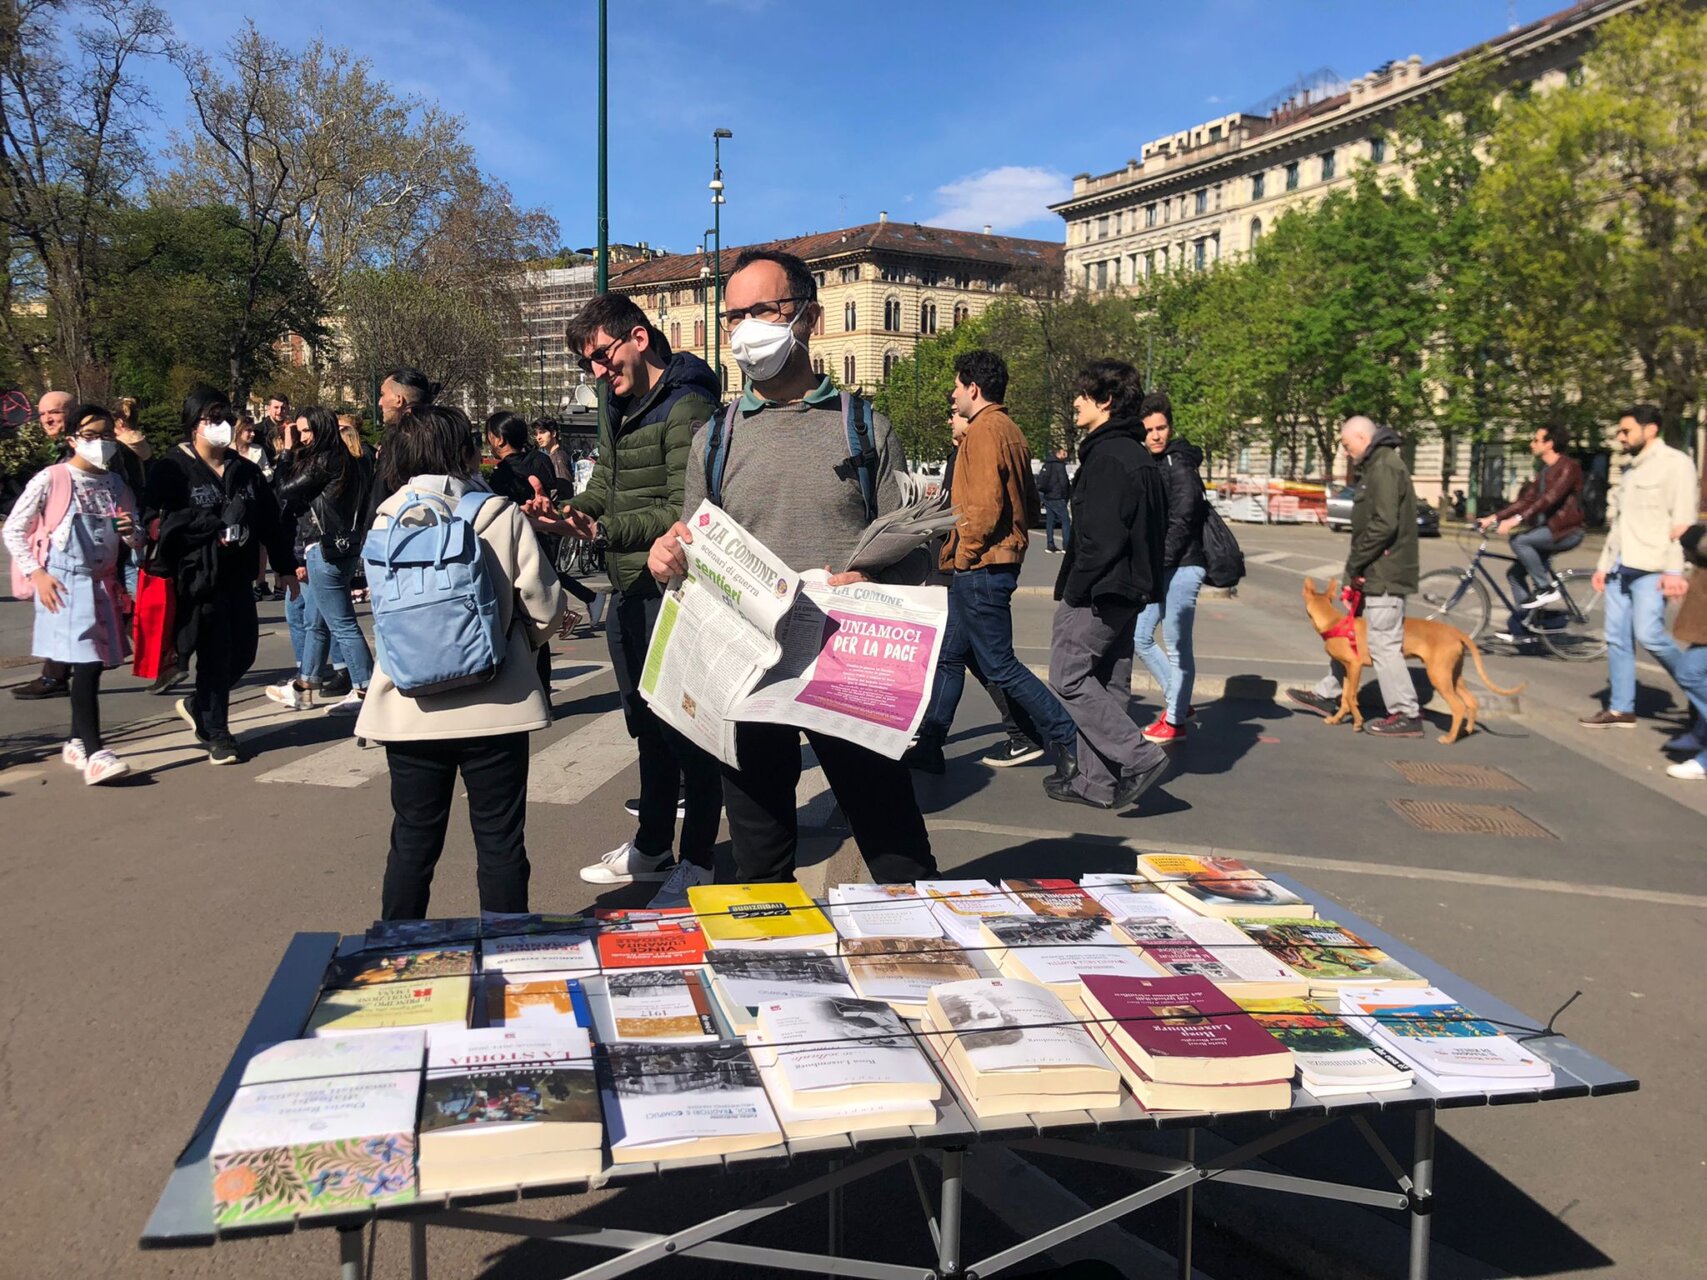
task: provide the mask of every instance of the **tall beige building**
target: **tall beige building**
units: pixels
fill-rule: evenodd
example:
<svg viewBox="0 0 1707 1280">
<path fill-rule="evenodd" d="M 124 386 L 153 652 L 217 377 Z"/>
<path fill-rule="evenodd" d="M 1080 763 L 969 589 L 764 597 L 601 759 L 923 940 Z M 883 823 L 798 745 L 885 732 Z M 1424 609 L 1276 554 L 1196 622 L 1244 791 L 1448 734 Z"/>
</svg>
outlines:
<svg viewBox="0 0 1707 1280">
<path fill-rule="evenodd" d="M 1394 167 L 1390 149 L 1380 136 L 1406 107 L 1426 103 L 1468 59 L 1489 53 L 1499 60 L 1501 74 L 1511 85 L 1543 90 L 1577 75 L 1583 53 L 1603 23 L 1640 5 L 1644 0 L 1583 0 L 1579 4 L 1428 65 L 1417 56 L 1388 62 L 1346 84 L 1321 76 L 1264 114 L 1230 113 L 1144 144 L 1138 154 L 1112 173 L 1076 175 L 1071 197 L 1052 207 L 1065 221 L 1067 287 L 1095 292 L 1130 289 L 1160 271 L 1202 269 L 1248 250 L 1283 210 L 1349 184 L 1359 166 Z M 1415 468 L 1419 493 L 1432 499 L 1470 464 L 1467 444 L 1448 460 L 1436 442 L 1419 447 Z M 1217 461 L 1216 474 L 1243 473 L 1275 474 L 1285 461 L 1257 442 Z M 1303 475 L 1321 475 L 1324 459 L 1303 459 Z"/>
<path fill-rule="evenodd" d="M 812 340 L 813 365 L 847 387 L 873 389 L 885 380 L 897 361 L 909 355 L 921 339 L 953 328 L 1005 296 L 1059 289 L 1064 247 L 1050 242 L 892 222 L 883 214 L 875 223 L 750 246 L 783 250 L 804 259 L 814 274 L 823 314 Z M 696 253 L 658 257 L 612 274 L 611 287 L 632 296 L 677 350 L 692 351 L 713 364 L 720 345 L 726 391 L 740 384 L 712 313 L 713 273 L 710 256 Z M 726 280 L 743 247 L 723 248 L 720 267 Z"/>
</svg>

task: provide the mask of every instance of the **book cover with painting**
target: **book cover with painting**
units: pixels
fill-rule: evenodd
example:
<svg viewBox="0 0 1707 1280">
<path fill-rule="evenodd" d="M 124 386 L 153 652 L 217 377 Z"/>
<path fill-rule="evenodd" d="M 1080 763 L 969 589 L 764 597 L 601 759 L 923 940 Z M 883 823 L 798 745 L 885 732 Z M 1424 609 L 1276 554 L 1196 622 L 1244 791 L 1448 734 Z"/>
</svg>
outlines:
<svg viewBox="0 0 1707 1280">
<path fill-rule="evenodd" d="M 1020 899 L 1028 908 L 1039 916 L 1075 919 L 1108 919 L 1108 913 L 1094 897 L 1072 880 L 1063 878 L 1004 879 L 1001 886 Z"/>
<path fill-rule="evenodd" d="M 471 975 L 476 970 L 473 944 L 446 945 L 403 950 L 364 950 L 333 957 L 324 984 L 328 988 L 357 988 L 397 982 L 412 982 L 428 979 Z"/>
<path fill-rule="evenodd" d="M 598 924 L 597 949 L 600 966 L 605 969 L 696 966 L 704 963 L 707 947 L 706 938 L 691 907 L 675 908 L 623 909 L 600 910 L 596 914 Z"/>
</svg>

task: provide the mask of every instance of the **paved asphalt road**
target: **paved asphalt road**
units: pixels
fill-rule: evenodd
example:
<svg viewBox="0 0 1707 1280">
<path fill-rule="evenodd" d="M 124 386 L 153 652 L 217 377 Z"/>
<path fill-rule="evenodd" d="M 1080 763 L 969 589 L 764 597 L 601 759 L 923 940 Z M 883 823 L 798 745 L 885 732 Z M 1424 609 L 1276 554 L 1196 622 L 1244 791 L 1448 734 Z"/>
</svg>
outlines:
<svg viewBox="0 0 1707 1280">
<path fill-rule="evenodd" d="M 1590 735 L 1573 723 L 1604 693 L 1604 667 L 1491 653 L 1488 672 L 1503 685 L 1526 681 L 1520 716 L 1499 715 L 1463 743 L 1380 742 L 1265 700 L 1205 699 L 1173 774 L 1130 816 L 1047 802 L 1038 768 L 985 771 L 971 759 L 993 740 L 991 707 L 975 688 L 963 702 L 947 775 L 918 783 L 943 868 L 963 875 L 1064 874 L 1130 867 L 1134 850 L 1166 846 L 1241 849 L 1334 897 L 1540 1021 L 1581 988 L 1560 1029 L 1644 1082 L 1637 1095 L 1444 1115 L 1436 1223 L 1440 1276 L 1610 1276 L 1657 1280 L 1698 1275 L 1707 1229 L 1695 1208 L 1707 1143 L 1700 1088 L 1707 1038 L 1696 992 L 1707 921 L 1707 788 L 1667 780 L 1657 743 L 1683 720 L 1677 697 L 1656 667 L 1644 665 L 1641 728 Z M 361 930 L 376 912 L 389 816 L 381 752 L 359 752 L 328 717 L 277 712 L 258 692 L 289 660 L 279 605 L 266 605 L 260 664 L 239 715 L 252 761 L 216 770 L 197 758 L 169 707 L 118 675 L 102 704 L 117 748 L 146 769 L 127 786 L 89 790 L 54 760 L 67 704 L 0 701 L 0 892 L 11 924 L 0 943 L 12 990 L 0 1043 L 0 1277 L 288 1277 L 331 1273 L 332 1242 L 320 1232 L 186 1253 L 140 1254 L 134 1240 L 288 939 L 298 930 Z M 535 737 L 529 834 L 536 907 L 571 911 L 592 904 L 575 872 L 632 833 L 620 803 L 637 785 L 601 638 L 558 646 L 555 727 Z M 1397 1233 L 1383 1216 L 1212 1186 L 1199 1193 L 1202 1272 L 1222 1280 L 1393 1274 Z M 1298 597 L 1303 576 L 1343 557 L 1345 538 L 1319 529 L 1240 528 L 1252 574 L 1235 599 L 1204 602 L 1196 641 L 1206 684 L 1240 675 L 1282 687 L 1315 679 L 1322 659 Z M 989 1168 L 969 1209 L 968 1236 L 1000 1248 L 1016 1227 L 1113 1193 L 1118 1181 L 1041 1160 Z M 562 1275 L 592 1259 L 586 1252 L 445 1233 L 434 1238 L 434 1274 L 508 1280 Z M 614 1226 L 684 1225 L 684 1191 L 696 1210 L 772 1184 L 758 1178 L 668 1182 L 595 1199 Z M 1397 798 L 1510 805 L 1539 828 L 1531 837 L 1431 834 L 1411 827 L 1390 803 Z M 876 1188 L 849 1194 L 850 1242 L 876 1257 L 921 1247 L 913 1199 Z M 1169 1247 L 1171 1208 L 1128 1217 L 1088 1250 L 1118 1259 L 1125 1275 L 1163 1274 L 1142 1240 Z M 850 874 L 851 851 L 808 773 L 803 880 Z M 1053 558 L 1035 548 L 1015 611 L 1022 657 L 1046 663 Z M 1410 784 L 1393 765 L 1416 761 L 1495 765 L 1514 782 L 1497 794 Z M 446 916 L 475 910 L 471 843 L 454 822 L 433 909 Z M 0 602 L 0 684 L 28 678 L 28 608 Z M 739 1238 L 770 1244 L 821 1239 L 820 1212 L 796 1209 Z M 1338 1150 L 1329 1138 L 1273 1158 L 1286 1171 L 1319 1173 Z M 376 1275 L 406 1275 L 401 1227 L 379 1230 Z M 1452 538 L 1425 545 L 1425 568 L 1462 558 Z M 673 1264 L 684 1276 L 736 1274 L 727 1267 Z M 579 1199 L 531 1209 L 567 1216 L 590 1207 Z"/>
</svg>

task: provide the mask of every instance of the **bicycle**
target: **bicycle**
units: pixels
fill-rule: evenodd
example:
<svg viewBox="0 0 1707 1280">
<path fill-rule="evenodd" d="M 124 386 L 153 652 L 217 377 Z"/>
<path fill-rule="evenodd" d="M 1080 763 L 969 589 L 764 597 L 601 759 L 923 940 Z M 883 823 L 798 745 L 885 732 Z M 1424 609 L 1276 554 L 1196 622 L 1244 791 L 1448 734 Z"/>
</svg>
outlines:
<svg viewBox="0 0 1707 1280">
<path fill-rule="evenodd" d="M 1440 569 L 1421 576 L 1417 598 L 1426 610 L 1423 617 L 1450 623 L 1476 641 L 1487 628 L 1492 610 L 1489 587 L 1512 615 L 1522 615 L 1527 628 L 1557 657 L 1567 661 L 1586 662 L 1600 659 L 1607 652 L 1602 614 L 1603 596 L 1592 587 L 1592 570 L 1580 568 L 1560 570 L 1549 564 L 1549 581 L 1540 593 L 1556 592 L 1559 600 L 1539 608 L 1524 611 L 1509 597 L 1483 561 L 1488 558 L 1514 564 L 1517 557 L 1488 550 L 1491 539 L 1483 535 L 1469 565 L 1460 570 Z"/>
</svg>

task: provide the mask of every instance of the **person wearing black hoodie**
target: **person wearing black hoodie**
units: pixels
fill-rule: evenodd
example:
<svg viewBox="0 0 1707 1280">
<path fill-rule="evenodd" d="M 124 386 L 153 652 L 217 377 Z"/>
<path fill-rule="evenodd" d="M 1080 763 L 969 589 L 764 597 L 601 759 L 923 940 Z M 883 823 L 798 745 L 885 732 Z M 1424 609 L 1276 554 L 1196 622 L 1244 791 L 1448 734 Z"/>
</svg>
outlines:
<svg viewBox="0 0 1707 1280">
<path fill-rule="evenodd" d="M 1053 592 L 1058 604 L 1051 635 L 1050 683 L 1079 730 L 1077 761 L 1062 760 L 1043 786 L 1052 799 L 1103 808 L 1130 808 L 1159 779 L 1169 763 L 1165 752 L 1145 739 L 1128 713 L 1134 628 L 1140 608 L 1162 598 L 1167 520 L 1166 491 L 1161 466 L 1146 447 L 1138 416 L 1143 394 L 1139 373 L 1126 363 L 1102 359 L 1081 371 L 1075 401 L 1076 425 L 1086 433 L 1070 498 L 1072 531 Z"/>
<path fill-rule="evenodd" d="M 1154 392 L 1146 396 L 1139 412 L 1147 449 L 1160 462 L 1167 493 L 1168 520 L 1163 555 L 1163 597 L 1146 605 L 1137 617 L 1135 649 L 1163 692 L 1163 710 L 1143 734 L 1148 741 L 1163 745 L 1183 739 L 1189 717 L 1195 676 L 1193 629 L 1197 599 L 1207 572 L 1202 533 L 1207 505 L 1200 473 L 1203 452 L 1189 441 L 1173 436 L 1171 400 L 1163 393 Z M 1162 630 L 1162 643 L 1156 641 L 1158 624 Z"/>
</svg>

